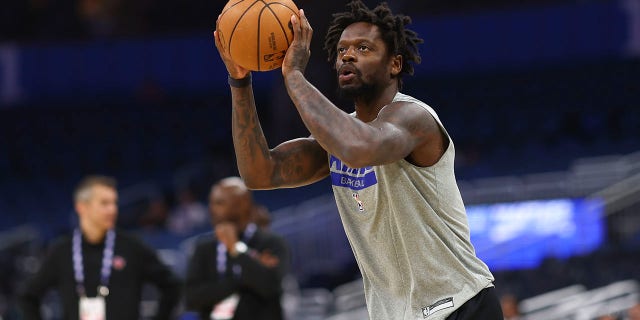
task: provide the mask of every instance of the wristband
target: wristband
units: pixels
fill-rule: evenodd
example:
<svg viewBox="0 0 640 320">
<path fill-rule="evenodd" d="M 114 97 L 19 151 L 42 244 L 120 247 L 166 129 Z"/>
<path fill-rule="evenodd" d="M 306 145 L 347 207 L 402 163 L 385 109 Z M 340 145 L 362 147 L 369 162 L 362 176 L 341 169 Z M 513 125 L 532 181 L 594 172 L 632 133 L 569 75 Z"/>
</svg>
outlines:
<svg viewBox="0 0 640 320">
<path fill-rule="evenodd" d="M 228 84 L 232 87 L 239 88 L 243 88 L 248 86 L 251 85 L 252 81 L 251 73 L 248 73 L 244 78 L 238 79 L 232 78 L 229 74 L 228 79 Z"/>
</svg>

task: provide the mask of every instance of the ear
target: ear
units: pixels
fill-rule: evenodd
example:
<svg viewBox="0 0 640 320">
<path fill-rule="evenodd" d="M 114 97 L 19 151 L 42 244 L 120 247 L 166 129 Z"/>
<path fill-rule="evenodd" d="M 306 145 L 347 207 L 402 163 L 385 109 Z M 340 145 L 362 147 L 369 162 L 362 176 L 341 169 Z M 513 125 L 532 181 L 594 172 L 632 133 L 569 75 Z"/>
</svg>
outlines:
<svg viewBox="0 0 640 320">
<path fill-rule="evenodd" d="M 390 62 L 390 74 L 394 77 L 396 76 L 402 71 L 403 59 L 401 55 L 396 55 L 391 57 Z"/>
<path fill-rule="evenodd" d="M 74 207 L 76 212 L 79 217 L 83 215 L 81 214 L 86 210 L 84 210 L 86 205 L 84 202 L 80 201 L 76 202 Z"/>
</svg>

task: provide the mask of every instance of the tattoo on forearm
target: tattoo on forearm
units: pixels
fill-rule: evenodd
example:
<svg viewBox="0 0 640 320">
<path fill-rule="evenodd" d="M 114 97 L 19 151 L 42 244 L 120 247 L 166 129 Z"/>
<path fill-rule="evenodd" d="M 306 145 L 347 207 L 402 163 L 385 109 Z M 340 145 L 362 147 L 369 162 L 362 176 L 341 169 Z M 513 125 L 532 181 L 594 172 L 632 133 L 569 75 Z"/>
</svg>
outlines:
<svg viewBox="0 0 640 320">
<path fill-rule="evenodd" d="M 285 143 L 271 150 L 268 145 L 259 121 L 253 97 L 250 93 L 242 92 L 233 92 L 232 97 L 233 101 L 232 116 L 232 134 L 238 168 L 241 174 L 247 174 L 260 180 L 263 186 L 295 186 L 308 181 L 318 176 L 318 169 L 328 165 L 326 153 L 318 143 L 309 139 L 302 139 Z"/>
<path fill-rule="evenodd" d="M 241 97 L 234 97 L 234 107 L 232 111 L 233 130 L 233 138 L 239 165 L 246 165 L 255 160 L 255 156 L 260 155 L 263 159 L 268 157 L 268 147 L 261 129 L 259 121 L 251 98 Z"/>
<path fill-rule="evenodd" d="M 317 141 L 321 141 L 324 147 L 330 152 L 340 147 L 342 142 L 337 139 L 336 131 L 344 132 L 352 129 L 352 123 L 345 123 L 339 115 L 335 113 L 340 111 L 336 108 L 330 108 L 326 106 L 334 106 L 331 102 L 314 87 L 309 85 L 303 77 L 292 77 L 287 83 L 287 88 L 296 106 L 307 106 L 298 108 L 301 117 L 306 126 L 311 132 Z"/>
</svg>

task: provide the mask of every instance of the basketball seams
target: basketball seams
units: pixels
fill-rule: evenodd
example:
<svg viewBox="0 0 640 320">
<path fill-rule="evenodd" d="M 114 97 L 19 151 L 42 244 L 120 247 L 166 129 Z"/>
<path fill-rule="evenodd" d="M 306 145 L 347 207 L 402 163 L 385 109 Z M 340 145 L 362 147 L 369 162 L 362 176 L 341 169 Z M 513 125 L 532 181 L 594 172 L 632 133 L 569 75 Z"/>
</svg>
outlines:
<svg viewBox="0 0 640 320">
<path fill-rule="evenodd" d="M 288 9 L 293 13 L 297 15 L 298 15 L 298 11 L 290 7 L 286 4 L 281 2 L 271 2 L 270 5 L 280 5 Z"/>
<path fill-rule="evenodd" d="M 283 34 L 287 43 L 287 48 L 291 43 L 291 41 L 290 41 L 287 33 L 279 17 L 274 11 L 271 7 L 271 5 L 275 5 L 278 4 L 292 11 L 292 13 L 295 13 L 295 11 L 291 10 L 292 9 L 282 3 L 278 2 L 268 3 L 267 7 L 274 17 L 280 27 Z"/>
<path fill-rule="evenodd" d="M 258 71 L 262 70 L 261 62 L 260 41 L 261 36 L 260 32 L 261 26 L 261 22 L 262 14 L 268 5 L 265 1 L 260 0 L 260 2 L 262 2 L 264 6 L 263 7 L 260 11 L 258 15 L 257 32 L 257 44 L 256 46 L 257 50 L 256 59 Z"/>
<path fill-rule="evenodd" d="M 242 66 L 251 70 L 260 71 L 271 70 L 281 65 L 284 51 L 275 52 L 277 48 L 285 49 L 289 47 L 293 39 L 292 33 L 290 20 L 292 14 L 297 14 L 295 9 L 296 5 L 288 0 L 228 0 L 229 2 L 220 16 L 220 29 L 222 44 L 227 44 L 226 52 Z M 222 32 L 229 34 L 227 40 L 222 37 Z M 252 49 L 251 43 L 256 43 Z M 257 27 L 252 26 L 257 23 Z M 264 46 L 261 41 L 265 41 Z"/>
<path fill-rule="evenodd" d="M 236 21 L 229 37 L 228 46 L 228 52 L 231 56 L 231 46 L 234 34 L 237 27 L 244 17 L 249 10 L 257 3 L 261 1 L 262 0 L 256 0 L 250 5 L 249 5 Z M 259 34 L 258 37 L 259 39 Z"/>
<path fill-rule="evenodd" d="M 222 17 L 225 13 L 237 5 L 245 1 L 246 0 L 239 0 L 239 1 L 230 5 L 224 7 L 226 8 L 221 12 L 220 16 Z"/>
</svg>

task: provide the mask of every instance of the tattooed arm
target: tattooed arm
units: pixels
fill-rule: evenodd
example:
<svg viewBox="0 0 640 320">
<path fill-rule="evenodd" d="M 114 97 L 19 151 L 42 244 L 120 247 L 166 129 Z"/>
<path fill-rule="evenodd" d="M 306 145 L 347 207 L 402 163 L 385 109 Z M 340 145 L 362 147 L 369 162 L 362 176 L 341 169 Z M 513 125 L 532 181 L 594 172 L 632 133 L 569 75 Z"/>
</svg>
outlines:
<svg viewBox="0 0 640 320">
<path fill-rule="evenodd" d="M 283 143 L 270 151 L 258 118 L 252 87 L 250 86 L 239 88 L 231 87 L 232 101 L 232 134 L 239 172 L 248 187 L 254 189 L 270 189 L 305 185 L 319 180 L 328 175 L 328 155 L 313 138 L 301 138 Z M 249 71 L 234 63 L 222 48 L 218 33 L 214 32 L 215 44 L 231 78 L 241 79 L 249 76 Z"/>
<path fill-rule="evenodd" d="M 355 118 L 339 109 L 306 80 L 301 72 L 295 71 L 286 76 L 287 89 L 306 126 L 324 150 L 337 157 L 348 166 L 352 168 L 381 165 L 404 159 L 418 166 L 431 166 L 439 160 L 448 146 L 448 138 L 440 128 L 434 118 L 422 107 L 410 102 L 392 102 L 381 109 L 374 120 L 367 123 Z"/>
<path fill-rule="evenodd" d="M 326 177 L 329 173 L 327 152 L 312 138 L 301 138 L 285 142 L 270 150 L 267 143 L 257 115 L 253 93 L 251 87 L 232 88 L 232 134 L 239 172 L 249 187 L 253 189 L 268 189 L 306 185 Z"/>
</svg>

